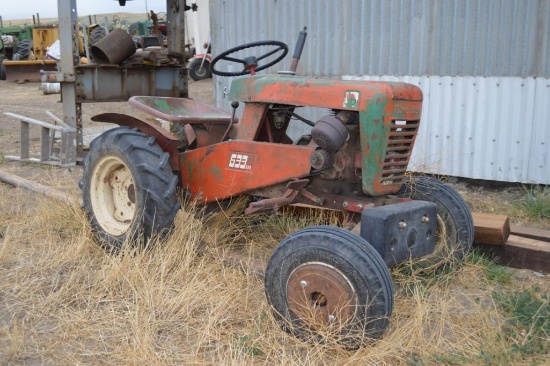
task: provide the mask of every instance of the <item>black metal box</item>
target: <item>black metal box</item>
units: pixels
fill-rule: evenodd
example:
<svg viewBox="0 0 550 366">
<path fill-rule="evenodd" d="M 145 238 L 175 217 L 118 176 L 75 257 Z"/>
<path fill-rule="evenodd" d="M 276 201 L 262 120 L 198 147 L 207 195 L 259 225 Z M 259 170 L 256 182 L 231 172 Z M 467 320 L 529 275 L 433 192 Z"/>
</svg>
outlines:
<svg viewBox="0 0 550 366">
<path fill-rule="evenodd" d="M 413 201 L 394 204 L 366 209 L 362 212 L 361 225 L 361 236 L 369 242 L 382 256 L 388 267 L 412 258 L 422 257 L 433 252 L 435 248 L 435 242 L 437 222 L 437 207 L 435 203 L 424 201 Z"/>
</svg>

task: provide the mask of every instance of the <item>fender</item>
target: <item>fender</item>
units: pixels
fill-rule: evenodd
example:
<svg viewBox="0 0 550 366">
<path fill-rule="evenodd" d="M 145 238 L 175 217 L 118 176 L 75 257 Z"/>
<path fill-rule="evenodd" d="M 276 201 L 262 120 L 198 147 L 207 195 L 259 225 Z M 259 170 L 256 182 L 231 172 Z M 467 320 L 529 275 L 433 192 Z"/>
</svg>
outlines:
<svg viewBox="0 0 550 366">
<path fill-rule="evenodd" d="M 205 54 L 195 54 L 193 58 L 191 59 L 199 59 L 206 58 L 210 63 L 212 59 L 212 58 L 210 54 L 206 54 L 206 57 Z"/>
<path fill-rule="evenodd" d="M 141 120 L 132 116 L 116 113 L 103 113 L 92 117 L 91 120 L 97 122 L 113 123 L 122 126 L 139 129 L 144 134 L 155 138 L 157 143 L 163 151 L 168 153 L 170 156 L 170 163 L 173 171 L 180 171 L 180 165 L 179 152 L 177 149 L 179 142 L 178 137 L 159 126 L 150 122 Z"/>
</svg>

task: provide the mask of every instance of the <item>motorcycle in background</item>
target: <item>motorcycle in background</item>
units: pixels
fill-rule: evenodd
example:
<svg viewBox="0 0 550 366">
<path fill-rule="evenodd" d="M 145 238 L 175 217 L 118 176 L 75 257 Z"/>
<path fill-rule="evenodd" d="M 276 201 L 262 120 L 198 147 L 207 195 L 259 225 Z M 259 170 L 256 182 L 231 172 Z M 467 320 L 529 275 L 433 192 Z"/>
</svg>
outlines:
<svg viewBox="0 0 550 366">
<path fill-rule="evenodd" d="M 213 77 L 210 70 L 211 54 L 211 42 L 205 42 L 203 46 L 205 50 L 205 52 L 201 54 L 195 54 L 191 60 L 188 67 L 189 71 L 189 76 L 195 81 L 196 81 Z"/>
</svg>

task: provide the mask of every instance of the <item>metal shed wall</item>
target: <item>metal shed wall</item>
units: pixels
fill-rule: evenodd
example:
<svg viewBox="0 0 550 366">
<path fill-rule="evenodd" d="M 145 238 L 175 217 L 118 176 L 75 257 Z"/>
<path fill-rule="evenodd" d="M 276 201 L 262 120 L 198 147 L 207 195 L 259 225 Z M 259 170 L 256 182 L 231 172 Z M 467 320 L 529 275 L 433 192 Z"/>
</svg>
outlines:
<svg viewBox="0 0 550 366">
<path fill-rule="evenodd" d="M 304 25 L 308 27 L 308 37 L 297 74 L 334 78 L 376 80 L 400 80 L 419 85 L 423 89 L 425 98 L 422 125 L 417 146 L 410 169 L 473 178 L 517 182 L 550 184 L 550 75 L 550 0 L 300 0 L 211 0 L 210 7 L 213 50 L 224 50 L 239 44 L 265 39 L 283 40 L 293 49 L 297 35 Z M 222 91 L 229 88 L 230 79 L 215 77 L 215 99 L 219 107 L 227 109 L 229 104 Z M 271 71 L 288 69 L 291 61 L 288 57 Z M 305 111 L 306 116 L 314 120 L 325 112 Z M 307 132 L 300 123 L 293 131 L 293 137 Z"/>
</svg>

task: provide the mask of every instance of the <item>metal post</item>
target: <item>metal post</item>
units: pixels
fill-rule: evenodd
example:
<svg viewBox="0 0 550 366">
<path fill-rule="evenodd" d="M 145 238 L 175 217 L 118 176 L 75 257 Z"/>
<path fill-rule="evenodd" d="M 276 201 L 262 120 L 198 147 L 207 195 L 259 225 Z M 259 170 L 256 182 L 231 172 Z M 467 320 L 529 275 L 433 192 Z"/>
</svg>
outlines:
<svg viewBox="0 0 550 366">
<path fill-rule="evenodd" d="M 28 159 L 29 159 L 30 155 L 29 152 L 30 148 L 29 141 L 29 123 L 24 121 L 21 121 L 20 140 L 20 156 L 21 160 Z"/>
<path fill-rule="evenodd" d="M 41 155 L 40 160 L 43 161 L 48 161 L 51 153 L 50 148 L 50 130 L 46 127 L 41 127 Z M 56 138 L 52 135 L 52 139 Z"/>
<path fill-rule="evenodd" d="M 183 57 L 185 47 L 184 26 L 185 0 L 167 0 L 166 10 L 167 16 L 167 31 L 168 51 L 179 54 Z M 178 97 L 188 98 L 187 79 L 183 72 L 181 78 L 179 85 L 181 85 Z"/>
<path fill-rule="evenodd" d="M 61 59 L 59 60 L 60 72 L 65 76 L 74 76 L 75 71 L 74 68 L 75 63 L 73 35 L 78 34 L 77 21 L 76 0 L 58 0 L 59 31 Z M 76 131 L 77 123 L 76 89 L 74 82 L 61 82 L 61 89 L 63 104 L 63 121 L 70 126 Z M 68 142 L 63 146 L 64 150 L 61 157 L 61 165 L 63 166 L 76 164 L 77 147 L 76 132 L 71 132 Z"/>
</svg>

